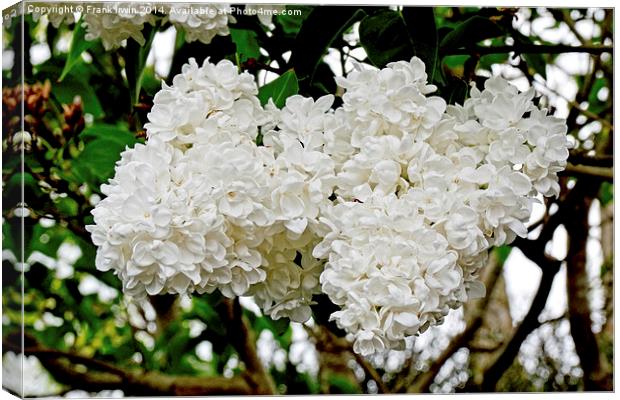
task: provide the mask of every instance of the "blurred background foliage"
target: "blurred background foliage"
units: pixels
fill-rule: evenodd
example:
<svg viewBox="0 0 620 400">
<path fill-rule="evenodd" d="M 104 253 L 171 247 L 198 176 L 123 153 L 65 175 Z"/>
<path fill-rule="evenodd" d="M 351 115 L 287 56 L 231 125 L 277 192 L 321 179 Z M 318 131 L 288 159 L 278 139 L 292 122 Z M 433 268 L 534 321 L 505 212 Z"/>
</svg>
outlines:
<svg viewBox="0 0 620 400">
<path fill-rule="evenodd" d="M 270 393 L 289 394 L 408 392 L 610 390 L 613 371 L 613 243 L 612 68 L 613 9 L 529 9 L 458 7 L 288 6 L 300 15 L 275 16 L 268 28 L 253 16 L 238 15 L 229 36 L 217 36 L 211 44 L 187 43 L 168 23 L 144 33 L 157 45 L 142 47 L 131 39 L 117 51 L 105 51 L 100 41 L 86 42 L 80 22 L 55 28 L 43 18 L 17 17 L 3 27 L 3 293 L 3 352 L 20 353 L 19 324 L 24 323 L 26 355 L 30 366 L 47 369 L 54 383 L 25 377 L 25 395 L 101 393 L 109 395 Z M 163 82 L 169 83 L 189 58 L 229 59 L 258 78 L 261 102 L 272 96 L 278 106 L 294 93 L 317 97 L 326 94 L 342 95 L 333 77 L 348 72 L 355 61 L 380 66 L 415 55 L 422 59 L 439 94 L 452 104 L 465 101 L 471 81 L 481 87 L 488 76 L 502 74 L 523 89 L 533 85 L 543 96 L 538 100 L 567 121 L 574 146 L 567 171 L 561 177 L 561 198 L 548 200 L 531 226 L 532 235 L 513 246 L 541 268 L 540 288 L 520 319 L 513 318 L 502 267 L 514 248 L 498 248 L 484 274 L 488 297 L 454 314 L 449 329 L 432 329 L 408 349 L 372 363 L 357 356 L 327 319 L 331 310 L 319 301 L 312 323 L 301 325 L 260 315 L 249 299 L 229 301 L 217 294 L 180 299 L 162 295 L 140 304 L 124 302 L 118 278 L 94 269 L 96 250 L 83 226 L 93 222 L 89 212 L 101 198 L 100 185 L 112 176 L 121 150 L 145 140 L 143 126 L 153 98 Z M 567 308 L 560 316 L 545 320 L 542 315 L 554 277 L 561 268 L 567 271 Z M 554 234 L 563 228 L 571 238 L 567 255 L 554 258 L 544 251 L 550 243 L 569 239 Z M 599 243 L 596 261 L 574 259 L 575 252 L 590 250 L 590 239 Z M 172 47 L 168 58 L 158 65 L 161 42 Z M 5 388 L 18 391 L 5 372 Z M 5 353 L 5 371 L 11 366 Z M 573 63 L 584 67 L 567 69 Z"/>
</svg>

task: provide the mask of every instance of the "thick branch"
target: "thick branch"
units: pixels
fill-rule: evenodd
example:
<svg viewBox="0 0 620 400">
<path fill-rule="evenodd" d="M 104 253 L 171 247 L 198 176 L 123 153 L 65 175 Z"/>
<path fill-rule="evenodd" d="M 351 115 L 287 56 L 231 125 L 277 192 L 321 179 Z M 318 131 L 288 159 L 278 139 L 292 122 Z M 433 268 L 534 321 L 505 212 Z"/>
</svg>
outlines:
<svg viewBox="0 0 620 400">
<path fill-rule="evenodd" d="M 257 394 L 261 394 L 272 395 L 276 393 L 275 386 L 272 378 L 267 372 L 263 366 L 257 354 L 254 335 L 248 324 L 247 319 L 243 316 L 241 307 L 238 298 L 233 299 L 235 300 L 225 299 L 221 305 L 225 308 L 222 313 L 228 321 L 228 332 L 232 343 L 241 359 L 245 363 L 246 369 L 246 377 L 255 389 Z"/>
<path fill-rule="evenodd" d="M 106 390 L 122 389 L 126 396 L 143 396 L 147 395 L 174 396 L 241 395 L 256 394 L 241 375 L 231 378 L 217 377 L 206 377 L 172 376 L 157 372 L 147 372 L 139 370 L 129 370 L 117 367 L 108 363 L 72 353 L 36 346 L 24 348 L 24 354 L 35 355 L 56 380 L 72 388 L 95 392 Z M 21 347 L 11 343 L 3 342 L 4 348 L 21 352 Z"/>
<path fill-rule="evenodd" d="M 584 374 L 584 384 L 586 390 L 611 390 L 611 382 L 606 382 L 606 375 L 602 368 L 599 347 L 592 329 L 591 313 L 588 296 L 590 290 L 589 279 L 586 267 L 586 246 L 589 234 L 588 214 L 592 200 L 601 184 L 591 181 L 587 187 L 587 191 L 573 209 L 573 217 L 566 221 L 566 227 L 569 234 L 569 246 L 567 260 L 567 288 L 569 319 L 571 328 L 571 332 Z"/>
<path fill-rule="evenodd" d="M 524 319 L 519 325 L 515 333 L 502 352 L 491 366 L 485 373 L 481 389 L 487 392 L 494 391 L 497 383 L 504 373 L 512 364 L 515 357 L 516 357 L 523 342 L 531 332 L 540 326 L 539 315 L 544 308 L 555 276 L 558 271 L 560 266 L 560 261 L 547 264 L 544 269 L 539 287 L 531 305 L 530 309 Z"/>
<path fill-rule="evenodd" d="M 589 181 L 581 179 L 559 204 L 559 208 L 546 222 L 538 238 L 534 240 L 518 239 L 514 243 L 527 257 L 541 268 L 542 276 L 540 284 L 531 306 L 525 318 L 519 325 L 512 338 L 490 368 L 485 373 L 481 389 L 485 391 L 493 391 L 497 383 L 506 370 L 511 366 L 523 342 L 532 331 L 540 326 L 538 318 L 546 303 L 551 287 L 554 278 L 561 265 L 561 261 L 552 258 L 545 254 L 546 243 L 551 239 L 556 228 L 561 224 L 566 224 L 569 220 L 574 219 L 573 212 L 575 206 L 589 191 Z"/>
</svg>

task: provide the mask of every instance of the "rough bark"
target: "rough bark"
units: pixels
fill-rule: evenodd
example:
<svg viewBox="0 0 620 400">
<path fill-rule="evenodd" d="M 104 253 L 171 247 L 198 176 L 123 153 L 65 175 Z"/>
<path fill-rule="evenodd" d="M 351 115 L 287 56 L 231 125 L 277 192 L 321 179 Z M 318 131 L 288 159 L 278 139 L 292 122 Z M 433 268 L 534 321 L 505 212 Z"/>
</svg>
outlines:
<svg viewBox="0 0 620 400">
<path fill-rule="evenodd" d="M 600 186 L 596 181 L 588 182 L 583 198 L 575 204 L 572 218 L 567 219 L 565 223 L 569 236 L 569 246 L 567 260 L 567 289 L 569 318 L 572 335 L 584 374 L 584 386 L 586 390 L 611 390 L 611 384 L 603 368 L 598 343 L 592 329 L 591 310 L 589 301 L 590 283 L 586 266 L 587 257 L 586 248 L 589 233 L 588 214 L 592 201 Z"/>
</svg>

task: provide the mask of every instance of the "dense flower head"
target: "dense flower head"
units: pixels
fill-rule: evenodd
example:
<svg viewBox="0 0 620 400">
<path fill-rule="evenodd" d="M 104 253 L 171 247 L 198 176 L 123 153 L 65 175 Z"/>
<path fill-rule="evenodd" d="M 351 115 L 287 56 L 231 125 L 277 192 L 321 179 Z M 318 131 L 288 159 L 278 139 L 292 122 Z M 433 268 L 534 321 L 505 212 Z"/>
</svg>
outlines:
<svg viewBox="0 0 620 400">
<path fill-rule="evenodd" d="M 131 38 L 144 47 L 146 40 L 142 32 L 145 24 L 155 24 L 155 15 L 146 13 L 136 13 L 132 11 L 132 3 L 115 2 L 108 5 L 111 12 L 91 13 L 85 13 L 83 16 L 83 25 L 86 31 L 85 39 L 91 41 L 100 38 L 105 49 L 110 50 L 120 47 L 127 39 Z"/>
<path fill-rule="evenodd" d="M 98 248 L 97 268 L 116 271 L 129 295 L 220 291 L 225 296 L 251 295 L 266 315 L 303 322 L 312 316 L 313 296 L 323 292 L 339 308 L 330 318 L 349 335 L 355 351 L 367 357 L 404 347 L 406 339 L 442 322 L 447 313 L 472 298 L 484 296 L 484 287 L 477 277 L 491 249 L 527 234 L 526 224 L 537 196 L 558 195 L 557 173 L 564 168 L 569 151 L 565 123 L 533 104 L 533 91 L 521 92 L 501 78 L 490 78 L 482 91 L 472 86 L 470 97 L 461 105 L 447 105 L 443 99 L 431 95 L 436 88 L 428 84 L 423 62 L 416 58 L 394 63 L 381 70 L 360 64 L 347 76 L 336 80 L 345 89 L 342 106 L 333 109 L 334 97 L 330 95 L 315 99 L 293 95 L 280 110 L 271 102 L 261 107 L 254 78 L 226 60 L 213 65 L 208 59 L 200 67 L 193 59 L 156 95 L 146 128 L 148 141 L 122 153 L 114 178 L 101 188 L 106 197 L 94 209 L 95 224 L 88 227 Z"/>
<path fill-rule="evenodd" d="M 168 23 L 172 24 L 187 42 L 198 41 L 209 45 L 216 36 L 230 36 L 229 24 L 234 24 L 236 20 L 229 5 L 221 3 L 211 3 L 202 5 L 199 9 L 189 3 L 177 3 L 166 6 L 156 4 L 141 8 L 130 2 L 113 2 L 105 5 L 100 4 L 101 12 L 83 13 L 83 25 L 86 31 L 85 39 L 91 41 L 101 39 L 103 45 L 106 50 L 114 50 L 124 45 L 127 39 L 132 38 L 142 46 L 147 42 L 143 31 L 146 24 L 164 26 Z M 74 17 L 72 13 L 61 14 L 52 12 L 49 16 L 50 22 L 56 27 L 63 23 L 74 23 Z M 266 18 L 262 13 L 257 16 L 264 25 L 271 25 L 271 17 Z M 284 6 L 263 6 L 278 12 L 282 10 Z M 244 7 L 252 9 L 257 7 L 251 4 Z M 35 21 L 40 16 L 35 15 Z"/>
<path fill-rule="evenodd" d="M 173 25 L 178 29 L 185 32 L 185 40 L 189 42 L 198 41 L 208 45 L 217 36 L 227 36 L 230 32 L 227 24 L 236 22 L 235 18 L 228 12 L 229 5 L 214 3 L 201 5 L 200 13 L 187 12 L 191 8 L 189 4 L 180 3 L 169 6 L 168 18 Z"/>
</svg>

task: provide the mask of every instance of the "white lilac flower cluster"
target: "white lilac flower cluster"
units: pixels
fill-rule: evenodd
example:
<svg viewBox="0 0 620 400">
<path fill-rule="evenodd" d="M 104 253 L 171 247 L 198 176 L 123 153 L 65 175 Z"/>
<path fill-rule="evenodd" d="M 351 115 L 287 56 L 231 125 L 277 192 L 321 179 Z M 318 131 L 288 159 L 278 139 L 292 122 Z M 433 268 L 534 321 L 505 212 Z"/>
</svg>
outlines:
<svg viewBox="0 0 620 400">
<path fill-rule="evenodd" d="M 38 22 L 42 16 L 46 16 L 48 21 L 54 28 L 58 28 L 62 25 L 69 25 L 75 23 L 75 18 L 73 13 L 67 12 L 49 12 L 45 14 L 38 12 L 33 12 L 32 17 L 34 22 Z"/>
<path fill-rule="evenodd" d="M 228 24 L 237 22 L 228 10 L 229 5 L 213 3 L 200 5 L 199 12 L 191 12 L 193 6 L 183 3 L 177 3 L 166 6 L 164 18 L 152 13 L 140 12 L 140 10 L 151 10 L 147 8 L 138 10 L 134 4 L 118 2 L 105 5 L 102 12 L 83 14 L 83 25 L 86 31 L 85 39 L 91 41 L 100 38 L 105 49 L 111 50 L 122 46 L 126 39 L 132 38 L 142 46 L 146 43 L 143 31 L 145 24 L 155 25 L 156 21 L 160 20 L 164 22 L 169 21 L 179 31 L 184 33 L 184 37 L 187 42 L 199 41 L 209 45 L 215 36 L 226 36 L 230 34 Z M 163 6 L 156 6 L 153 10 L 164 10 Z"/>
<path fill-rule="evenodd" d="M 197 40 L 208 45 L 215 36 L 226 36 L 230 34 L 228 24 L 236 22 L 235 18 L 227 11 L 229 6 L 225 4 L 220 4 L 214 3 L 201 5 L 201 13 L 193 13 L 183 12 L 188 9 L 188 4 L 180 4 L 170 5 L 171 10 L 168 13 L 168 17 L 171 23 L 179 30 L 185 32 L 185 41 L 192 42 Z"/>
<path fill-rule="evenodd" d="M 106 8 L 101 12 L 85 13 L 82 18 L 82 24 L 85 29 L 85 40 L 92 41 L 100 38 L 104 47 L 107 51 L 120 47 L 127 39 L 132 38 L 142 46 L 147 42 L 142 32 L 146 23 L 154 26 L 156 19 L 155 15 L 148 13 L 136 13 L 132 10 L 136 8 L 130 3 L 115 2 L 117 3 L 106 4 Z"/>
<path fill-rule="evenodd" d="M 533 105 L 533 90 L 522 93 L 501 78 L 488 79 L 482 92 L 474 87 L 464 105 L 447 105 L 441 98 L 429 95 L 437 88 L 428 84 L 423 62 L 415 58 L 390 64 L 382 70 L 360 65 L 338 84 L 345 89 L 342 106 L 332 109 L 333 95 L 315 99 L 294 95 L 280 111 L 271 103 L 261 108 L 254 79 L 227 61 L 199 66 L 193 60 L 156 95 L 147 126 L 148 143 L 123 152 L 113 179 L 101 188 L 106 197 L 94 209 L 95 224 L 88 227 L 98 248 L 96 263 L 99 269 L 116 271 L 129 295 L 220 291 L 225 296 L 252 295 L 263 311 L 274 318 L 287 317 L 300 322 L 310 319 L 313 294 L 324 293 L 341 309 L 330 316 L 350 336 L 355 351 L 367 357 L 403 347 L 405 339 L 441 322 L 451 308 L 457 308 L 469 299 L 484 296 L 484 287 L 477 277 L 491 247 L 505 244 L 527 233 L 525 225 L 536 197 L 558 195 L 557 173 L 565 166 L 569 151 L 565 123 Z M 260 133 L 263 145 L 255 144 Z"/>
</svg>

